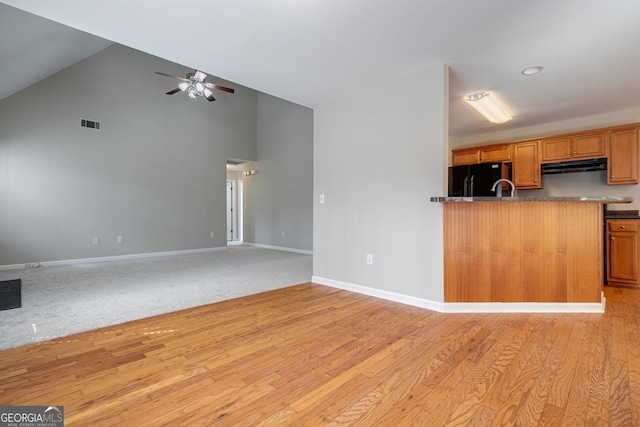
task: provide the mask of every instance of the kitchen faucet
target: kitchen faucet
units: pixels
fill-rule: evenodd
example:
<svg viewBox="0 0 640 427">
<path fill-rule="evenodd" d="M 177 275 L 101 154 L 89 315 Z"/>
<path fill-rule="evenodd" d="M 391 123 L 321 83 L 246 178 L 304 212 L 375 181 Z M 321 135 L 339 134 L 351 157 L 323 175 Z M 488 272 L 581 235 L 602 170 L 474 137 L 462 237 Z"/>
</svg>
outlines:
<svg viewBox="0 0 640 427">
<path fill-rule="evenodd" d="M 511 180 L 502 178 L 503 179 L 498 179 L 493 185 L 491 189 L 491 191 L 495 191 L 496 193 L 496 197 L 502 197 L 502 185 L 497 185 L 502 182 L 506 182 L 510 184 L 511 188 L 511 197 L 515 197 L 515 186 Z"/>
</svg>

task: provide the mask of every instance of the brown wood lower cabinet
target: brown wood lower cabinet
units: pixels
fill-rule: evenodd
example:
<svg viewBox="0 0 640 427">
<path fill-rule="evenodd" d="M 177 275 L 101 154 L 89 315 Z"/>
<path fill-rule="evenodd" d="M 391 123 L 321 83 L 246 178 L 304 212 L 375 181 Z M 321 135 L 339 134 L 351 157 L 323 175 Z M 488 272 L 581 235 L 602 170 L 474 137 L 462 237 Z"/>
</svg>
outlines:
<svg viewBox="0 0 640 427">
<path fill-rule="evenodd" d="M 600 302 L 604 283 L 603 240 L 602 230 L 603 218 L 602 204 L 593 202 L 566 202 L 525 201 L 521 202 L 460 202 L 444 203 L 444 302 Z"/>
<path fill-rule="evenodd" d="M 607 220 L 607 282 L 639 286 L 640 282 L 638 267 L 640 263 L 638 245 L 638 235 L 640 220 L 628 219 L 616 219 L 614 220 Z"/>
</svg>

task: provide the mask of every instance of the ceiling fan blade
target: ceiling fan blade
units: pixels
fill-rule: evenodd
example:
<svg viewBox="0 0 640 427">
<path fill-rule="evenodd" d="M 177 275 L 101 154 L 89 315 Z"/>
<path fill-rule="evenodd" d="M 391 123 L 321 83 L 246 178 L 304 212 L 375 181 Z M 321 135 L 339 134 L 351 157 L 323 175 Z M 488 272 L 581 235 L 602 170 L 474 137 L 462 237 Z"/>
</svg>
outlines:
<svg viewBox="0 0 640 427">
<path fill-rule="evenodd" d="M 209 96 L 203 95 L 205 98 L 206 99 L 210 102 L 211 102 L 215 101 L 215 97 L 214 99 L 213 95 L 207 95 Z"/>
<path fill-rule="evenodd" d="M 205 79 L 207 76 L 208 75 L 204 73 L 196 70 L 194 76 L 193 74 L 193 79 L 195 79 L 197 81 L 202 83 Z"/>
<path fill-rule="evenodd" d="M 155 72 L 156 74 L 173 78 L 183 81 L 189 81 L 188 79 L 181 77 L 175 76 L 168 74 L 160 72 Z"/>
<path fill-rule="evenodd" d="M 203 82 L 204 85 L 209 88 L 223 91 L 231 93 L 235 93 L 235 90 L 231 88 L 226 88 L 228 87 L 221 86 L 206 82 Z"/>
<path fill-rule="evenodd" d="M 175 89 L 165 93 L 168 95 L 172 95 L 176 93 L 181 91 L 180 87 Z"/>
</svg>

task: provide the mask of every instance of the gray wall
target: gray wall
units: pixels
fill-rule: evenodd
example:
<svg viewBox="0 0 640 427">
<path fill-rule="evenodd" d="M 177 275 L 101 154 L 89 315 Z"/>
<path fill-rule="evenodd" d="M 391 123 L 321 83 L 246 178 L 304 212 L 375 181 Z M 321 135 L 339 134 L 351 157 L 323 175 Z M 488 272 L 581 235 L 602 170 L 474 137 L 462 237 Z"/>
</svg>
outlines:
<svg viewBox="0 0 640 427">
<path fill-rule="evenodd" d="M 428 201 L 430 197 L 441 195 L 444 190 L 448 127 L 448 68 L 442 63 L 372 88 L 366 92 L 350 96 L 341 101 L 316 109 L 314 115 L 314 278 L 370 288 L 438 302 L 443 301 L 443 228 L 442 205 Z M 366 254 L 373 254 L 374 265 L 366 265 Z M 325 204 L 318 203 L 321 193 L 325 198 Z"/>
<path fill-rule="evenodd" d="M 543 188 L 536 190 L 520 190 L 518 195 L 526 197 L 549 196 L 630 196 L 634 198 L 634 204 L 615 204 L 609 205 L 609 209 L 640 209 L 640 185 L 621 185 L 611 186 L 607 185 L 607 172 L 581 172 L 579 173 L 543 176 Z M 506 141 L 516 141 L 522 139 L 553 135 L 583 130 L 640 122 L 640 107 L 629 110 L 588 117 L 550 123 L 538 126 L 491 133 L 456 141 L 452 146 L 459 147 Z"/>
<path fill-rule="evenodd" d="M 313 110 L 266 94 L 258 93 L 257 106 L 257 150 L 258 162 L 243 165 L 244 170 L 256 170 L 257 174 L 243 177 L 244 193 L 244 241 L 269 246 L 307 251 L 313 250 Z"/>
<path fill-rule="evenodd" d="M 58 73 L 51 77 L 0 102 L 0 265 L 225 246 L 226 202 L 226 158 L 256 160 L 257 95 L 255 91 L 219 79 L 215 82 L 234 87 L 236 94 L 217 93 L 217 102 L 194 101 L 181 93 L 168 97 L 163 93 L 176 87 L 177 81 L 153 74 L 157 71 L 183 76 L 188 68 L 124 47 L 115 45 Z M 79 126 L 81 117 L 102 121 L 102 131 L 88 130 Z M 100 245 L 92 245 L 92 237 L 100 237 Z M 116 244 L 116 236 L 124 236 L 124 243 Z"/>
</svg>

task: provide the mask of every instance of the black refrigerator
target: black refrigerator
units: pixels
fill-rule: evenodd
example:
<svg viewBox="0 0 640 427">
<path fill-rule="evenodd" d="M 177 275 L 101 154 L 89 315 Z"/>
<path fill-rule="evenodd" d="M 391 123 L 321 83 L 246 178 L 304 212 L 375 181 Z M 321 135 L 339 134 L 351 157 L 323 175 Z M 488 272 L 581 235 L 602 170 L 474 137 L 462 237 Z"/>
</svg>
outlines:
<svg viewBox="0 0 640 427">
<path fill-rule="evenodd" d="M 497 180 L 507 176 L 503 175 L 503 165 L 500 161 L 495 163 L 486 163 L 449 167 L 448 197 L 468 197 L 495 196 L 496 192 L 490 189 Z"/>
</svg>

